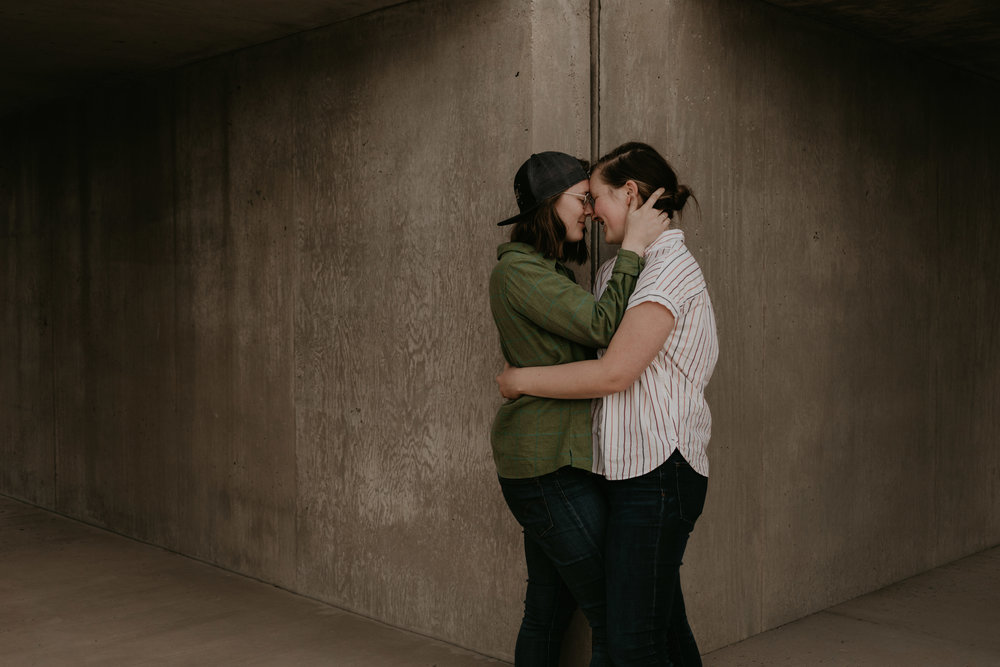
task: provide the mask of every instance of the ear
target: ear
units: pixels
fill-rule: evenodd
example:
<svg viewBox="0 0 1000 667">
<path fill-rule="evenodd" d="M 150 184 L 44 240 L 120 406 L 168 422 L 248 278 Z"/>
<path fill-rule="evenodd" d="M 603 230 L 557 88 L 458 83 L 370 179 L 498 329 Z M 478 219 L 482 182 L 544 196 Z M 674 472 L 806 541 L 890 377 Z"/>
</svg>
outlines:
<svg viewBox="0 0 1000 667">
<path fill-rule="evenodd" d="M 638 197 L 638 187 L 636 181 L 629 179 L 631 180 L 627 180 L 624 186 L 627 194 L 634 198 Z"/>
</svg>

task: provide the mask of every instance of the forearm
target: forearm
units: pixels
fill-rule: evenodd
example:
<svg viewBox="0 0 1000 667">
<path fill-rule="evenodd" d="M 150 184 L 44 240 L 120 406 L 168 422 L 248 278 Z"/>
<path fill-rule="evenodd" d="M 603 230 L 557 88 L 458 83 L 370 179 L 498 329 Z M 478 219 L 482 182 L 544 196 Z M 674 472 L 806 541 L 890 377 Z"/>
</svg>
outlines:
<svg viewBox="0 0 1000 667">
<path fill-rule="evenodd" d="M 567 399 L 581 399 L 602 397 L 622 390 L 631 384 L 631 380 L 599 359 L 552 366 L 530 367 L 511 369 L 512 387 L 517 393 L 550 398 Z"/>
<path fill-rule="evenodd" d="M 655 303 L 647 302 L 630 309 L 606 352 L 600 359 L 583 361 L 560 365 L 518 368 L 508 367 L 496 378 L 501 394 L 509 400 L 524 394 L 549 398 L 574 399 L 602 397 L 628 388 L 637 380 L 662 348 L 674 325 L 674 317 L 667 308 Z"/>
<path fill-rule="evenodd" d="M 501 296 L 515 311 L 538 327 L 588 347 L 607 347 L 622 319 L 627 308 L 628 298 L 634 289 L 643 264 L 640 258 L 629 252 L 619 252 L 612 275 L 604 292 L 599 299 L 558 271 L 537 262 L 526 261 L 506 272 Z"/>
<path fill-rule="evenodd" d="M 595 303 L 586 339 L 578 342 L 590 346 L 605 348 L 609 345 L 626 311 L 629 297 L 635 289 L 639 273 L 644 265 L 641 253 L 634 257 L 632 251 L 618 252 L 612 275 L 603 292 Z"/>
</svg>

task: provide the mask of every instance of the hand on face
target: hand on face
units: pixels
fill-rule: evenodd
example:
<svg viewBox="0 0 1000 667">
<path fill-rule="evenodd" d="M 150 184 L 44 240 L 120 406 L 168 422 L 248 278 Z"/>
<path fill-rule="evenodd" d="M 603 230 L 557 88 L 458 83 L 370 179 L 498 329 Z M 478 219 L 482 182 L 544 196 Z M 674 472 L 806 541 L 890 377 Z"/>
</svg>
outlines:
<svg viewBox="0 0 1000 667">
<path fill-rule="evenodd" d="M 665 188 L 658 188 L 640 207 L 638 195 L 629 195 L 628 212 L 626 216 L 624 237 L 622 243 L 622 248 L 636 252 L 641 256 L 649 245 L 670 227 L 670 218 L 666 211 L 657 210 L 653 206 L 660 196 L 665 192 Z"/>
</svg>

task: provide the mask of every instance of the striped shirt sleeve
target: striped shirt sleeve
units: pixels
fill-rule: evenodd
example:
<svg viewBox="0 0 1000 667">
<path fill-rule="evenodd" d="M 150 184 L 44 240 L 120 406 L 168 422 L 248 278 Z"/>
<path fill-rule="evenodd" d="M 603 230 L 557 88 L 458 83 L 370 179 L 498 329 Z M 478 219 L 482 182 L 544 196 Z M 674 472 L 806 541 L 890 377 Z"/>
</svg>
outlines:
<svg viewBox="0 0 1000 667">
<path fill-rule="evenodd" d="M 675 319 L 679 318 L 687 304 L 707 287 L 704 277 L 698 264 L 685 245 L 681 242 L 656 257 L 641 275 L 629 302 L 629 308 L 648 302 L 658 303 L 670 310 Z"/>
</svg>

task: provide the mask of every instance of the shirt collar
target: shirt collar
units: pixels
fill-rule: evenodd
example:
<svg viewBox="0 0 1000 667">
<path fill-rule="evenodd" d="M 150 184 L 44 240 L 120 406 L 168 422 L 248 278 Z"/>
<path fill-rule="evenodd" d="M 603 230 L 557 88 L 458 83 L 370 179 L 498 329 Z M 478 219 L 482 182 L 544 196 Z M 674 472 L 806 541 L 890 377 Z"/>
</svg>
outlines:
<svg viewBox="0 0 1000 667">
<path fill-rule="evenodd" d="M 683 231 L 679 229 L 668 229 L 660 234 L 655 241 L 646 248 L 646 253 L 648 253 L 667 248 L 678 243 L 684 244 L 685 236 Z"/>
</svg>

